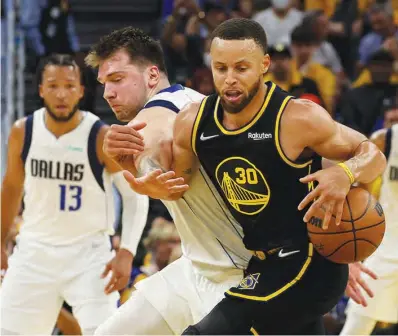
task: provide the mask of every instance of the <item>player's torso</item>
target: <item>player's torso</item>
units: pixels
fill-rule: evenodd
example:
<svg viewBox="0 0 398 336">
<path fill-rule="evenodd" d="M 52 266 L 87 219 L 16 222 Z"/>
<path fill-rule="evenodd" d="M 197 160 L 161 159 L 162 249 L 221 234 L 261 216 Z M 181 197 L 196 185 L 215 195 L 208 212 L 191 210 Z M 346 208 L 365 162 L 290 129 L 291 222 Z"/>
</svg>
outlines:
<svg viewBox="0 0 398 336">
<path fill-rule="evenodd" d="M 386 232 L 383 241 L 378 250 L 379 252 L 383 252 L 387 247 L 388 253 L 387 251 L 388 256 L 398 259 L 398 248 L 396 248 L 396 243 L 398 239 L 398 124 L 395 124 L 388 132 L 386 138 L 386 146 L 387 166 L 384 172 L 382 185 L 380 193 L 380 202 L 385 213 L 386 223 Z"/>
<path fill-rule="evenodd" d="M 251 254 L 244 246 L 242 240 L 243 233 L 241 228 L 231 215 L 221 199 L 217 199 L 217 193 L 212 183 L 205 175 L 202 168 L 193 177 L 190 184 L 190 188 L 181 200 L 169 202 L 164 202 L 172 216 L 181 238 L 184 255 L 197 264 L 202 266 L 202 270 L 207 269 L 211 272 L 211 267 L 221 268 L 239 267 L 245 269 Z M 161 106 L 169 108 L 177 113 L 188 104 L 192 102 L 200 102 L 205 96 L 176 84 L 154 96 L 145 107 Z"/>
<path fill-rule="evenodd" d="M 232 131 L 226 130 L 222 125 L 222 107 L 217 96 L 210 96 L 199 113 L 194 128 L 194 135 L 193 144 L 202 165 L 208 174 L 236 220 L 242 225 L 245 235 L 244 241 L 247 248 L 254 250 L 271 250 L 277 247 L 302 242 L 307 239 L 306 227 L 302 219 L 304 213 L 297 210 L 297 206 L 312 186 L 300 183 L 299 178 L 320 169 L 321 160 L 316 155 L 313 160 L 301 163 L 290 162 L 286 157 L 281 149 L 279 141 L 279 124 L 282 113 L 291 98 L 283 91 L 274 84 L 267 82 L 268 90 L 263 106 L 250 123 L 240 129 Z"/>
<path fill-rule="evenodd" d="M 25 163 L 24 206 L 24 222 L 20 233 L 30 235 L 46 243 L 57 244 L 67 244 L 72 243 L 82 238 L 107 229 L 107 216 L 109 209 L 106 195 L 103 177 L 103 166 L 99 163 L 96 152 L 96 139 L 101 123 L 94 115 L 88 112 L 83 112 L 83 118 L 79 126 L 70 132 L 57 138 L 46 128 L 44 120 L 45 109 L 40 109 L 27 119 L 23 158 Z M 28 141 L 30 132 L 31 137 Z"/>
</svg>

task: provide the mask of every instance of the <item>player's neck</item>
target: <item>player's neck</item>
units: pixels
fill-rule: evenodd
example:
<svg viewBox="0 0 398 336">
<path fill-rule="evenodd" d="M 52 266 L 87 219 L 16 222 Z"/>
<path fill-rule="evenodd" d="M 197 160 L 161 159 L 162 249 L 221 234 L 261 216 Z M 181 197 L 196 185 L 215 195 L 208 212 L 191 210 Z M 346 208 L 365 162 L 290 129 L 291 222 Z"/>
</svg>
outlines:
<svg viewBox="0 0 398 336">
<path fill-rule="evenodd" d="M 250 102 L 243 110 L 238 113 L 229 113 L 226 111 L 224 111 L 223 116 L 223 124 L 226 128 L 231 130 L 240 128 L 244 126 L 249 123 L 260 110 L 264 102 L 265 96 L 268 90 L 267 86 L 264 84 L 260 86 L 260 87 L 257 93 Z"/>
<path fill-rule="evenodd" d="M 80 123 L 83 117 L 82 113 L 79 109 L 73 116 L 71 119 L 66 122 L 62 122 L 56 121 L 49 115 L 47 111 L 46 111 L 45 115 L 45 119 L 44 121 L 47 129 L 57 138 L 58 138 L 63 135 L 70 132 L 76 128 Z"/>
<path fill-rule="evenodd" d="M 168 76 L 162 76 L 157 85 L 152 89 L 147 98 L 149 100 L 159 92 L 162 90 L 167 88 L 170 87 L 170 83 L 167 77 Z"/>
</svg>

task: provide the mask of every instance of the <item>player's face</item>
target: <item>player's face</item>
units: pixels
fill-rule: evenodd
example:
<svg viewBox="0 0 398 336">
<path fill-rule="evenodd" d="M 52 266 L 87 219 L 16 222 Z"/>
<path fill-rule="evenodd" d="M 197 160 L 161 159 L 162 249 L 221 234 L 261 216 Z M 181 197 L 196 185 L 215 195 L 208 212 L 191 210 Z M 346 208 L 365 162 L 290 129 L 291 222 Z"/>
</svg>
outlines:
<svg viewBox="0 0 398 336">
<path fill-rule="evenodd" d="M 123 50 L 119 50 L 110 57 L 102 62 L 99 67 L 98 79 L 104 86 L 104 91 L 103 96 L 110 106 L 115 114 L 118 120 L 127 122 L 133 119 L 146 103 L 147 91 L 147 82 L 142 67 L 132 63 L 129 54 Z"/>
<path fill-rule="evenodd" d="M 78 104 L 84 93 L 84 88 L 81 83 L 80 71 L 77 67 L 71 66 L 47 65 L 43 72 L 42 81 L 39 87 L 39 93 L 44 102 L 47 112 L 54 121 L 61 122 L 66 122 L 70 120 L 78 109 Z"/>
<path fill-rule="evenodd" d="M 210 51 L 212 62 L 211 64 L 216 91 L 219 94 L 224 110 L 230 113 L 239 113 L 249 104 L 258 91 L 263 82 L 263 76 L 270 64 L 269 56 L 264 54 L 262 48 L 252 40 L 223 40 L 219 38 L 215 38 L 212 42 Z"/>
</svg>

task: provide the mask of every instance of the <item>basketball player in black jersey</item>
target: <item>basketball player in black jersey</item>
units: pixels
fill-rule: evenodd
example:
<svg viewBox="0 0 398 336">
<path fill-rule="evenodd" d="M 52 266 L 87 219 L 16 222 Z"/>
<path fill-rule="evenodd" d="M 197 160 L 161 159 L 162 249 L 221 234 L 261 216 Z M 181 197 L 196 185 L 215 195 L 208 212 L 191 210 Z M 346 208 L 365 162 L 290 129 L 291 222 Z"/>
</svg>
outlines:
<svg viewBox="0 0 398 336">
<path fill-rule="evenodd" d="M 324 227 L 328 225 L 332 213 L 336 214 L 336 222 L 340 221 L 345 198 L 353 182 L 368 183 L 382 173 L 386 164 L 384 155 L 362 135 L 334 121 L 324 109 L 311 102 L 293 98 L 270 81 L 264 84 L 262 78 L 270 64 L 265 33 L 258 23 L 246 19 L 233 19 L 225 22 L 215 29 L 211 46 L 212 68 L 217 94 L 208 97 L 200 104 L 193 104 L 180 112 L 175 123 L 173 146 L 173 171 L 187 182 L 199 163 L 203 166 L 212 183 L 244 230 L 244 243 L 253 253 L 246 275 L 239 285 L 230 289 L 223 300 L 201 322 L 186 329 L 185 334 L 246 334 L 250 333 L 269 334 L 323 334 L 322 316 L 334 306 L 344 291 L 347 281 L 347 266 L 332 263 L 318 254 L 308 240 L 305 222 L 309 220 L 316 209 L 322 206 L 325 210 Z M 321 170 L 321 157 L 343 162 L 337 165 Z M 157 194 L 154 181 L 154 196 L 165 199 L 181 197 L 181 193 Z"/>
</svg>

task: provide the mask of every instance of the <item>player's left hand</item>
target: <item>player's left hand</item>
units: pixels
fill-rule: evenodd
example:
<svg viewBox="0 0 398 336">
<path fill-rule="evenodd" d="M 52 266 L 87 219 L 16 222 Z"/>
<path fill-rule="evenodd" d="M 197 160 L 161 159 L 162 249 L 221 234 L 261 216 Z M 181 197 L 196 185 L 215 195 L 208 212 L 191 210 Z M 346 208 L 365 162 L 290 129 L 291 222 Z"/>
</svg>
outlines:
<svg viewBox="0 0 398 336">
<path fill-rule="evenodd" d="M 365 291 L 368 296 L 372 298 L 374 294 L 365 281 L 362 279 L 361 274 L 364 273 L 368 274 L 370 277 L 376 280 L 378 278 L 376 274 L 372 271 L 366 267 L 360 262 L 349 264 L 349 277 L 345 293 L 345 295 L 349 297 L 358 304 L 360 304 L 365 307 L 367 306 L 367 302 L 364 296 L 361 292 L 360 287 Z"/>
<path fill-rule="evenodd" d="M 132 268 L 133 259 L 133 255 L 128 251 L 124 249 L 120 249 L 114 258 L 108 262 L 103 273 L 102 273 L 101 277 L 104 278 L 111 272 L 111 278 L 108 283 L 105 287 L 105 293 L 107 294 L 124 289 L 128 284 Z"/>
<path fill-rule="evenodd" d="M 334 213 L 336 217 L 335 225 L 339 225 L 341 220 L 345 198 L 350 190 L 351 185 L 349 177 L 343 169 L 339 166 L 335 165 L 306 176 L 300 179 L 300 182 L 307 183 L 317 181 L 318 183 L 317 187 L 306 196 L 299 205 L 298 208 L 300 210 L 304 209 L 311 201 L 314 201 L 303 218 L 304 222 L 308 222 L 321 207 L 325 212 L 322 229 L 327 229 L 331 217 Z"/>
</svg>

